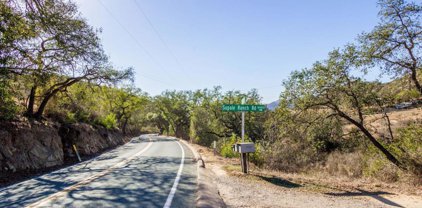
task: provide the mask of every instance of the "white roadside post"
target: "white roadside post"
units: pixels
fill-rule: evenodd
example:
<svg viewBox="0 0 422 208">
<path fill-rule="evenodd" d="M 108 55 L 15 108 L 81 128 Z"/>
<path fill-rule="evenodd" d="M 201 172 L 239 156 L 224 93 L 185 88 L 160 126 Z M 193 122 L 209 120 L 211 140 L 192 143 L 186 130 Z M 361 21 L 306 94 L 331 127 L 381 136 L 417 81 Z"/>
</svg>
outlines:
<svg viewBox="0 0 422 208">
<path fill-rule="evenodd" d="M 78 151 L 75 144 L 73 144 L 73 147 L 79 161 L 80 163 L 82 161 Z"/>
</svg>

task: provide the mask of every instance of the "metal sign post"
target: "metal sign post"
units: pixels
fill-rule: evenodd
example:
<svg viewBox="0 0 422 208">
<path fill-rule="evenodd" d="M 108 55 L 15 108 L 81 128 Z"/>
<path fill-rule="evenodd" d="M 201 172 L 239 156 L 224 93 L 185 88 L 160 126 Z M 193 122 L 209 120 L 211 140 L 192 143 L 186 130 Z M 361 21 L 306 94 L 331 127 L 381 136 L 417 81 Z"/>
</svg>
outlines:
<svg viewBox="0 0 422 208">
<path fill-rule="evenodd" d="M 233 149 L 238 152 L 242 154 L 240 156 L 242 171 L 244 173 L 248 173 L 248 160 L 247 162 L 248 156 L 247 158 L 249 152 L 253 152 L 255 151 L 255 147 L 253 143 L 245 143 L 245 112 L 263 112 L 267 109 L 265 105 L 247 105 L 245 104 L 246 98 L 243 98 L 241 104 L 223 104 L 222 109 L 222 111 L 229 112 L 241 112 L 242 121 L 241 122 L 241 131 L 242 143 L 234 145 Z"/>
<path fill-rule="evenodd" d="M 244 121 L 245 117 L 245 113 L 246 112 L 242 111 L 242 133 L 241 131 L 242 136 L 241 134 L 242 140 L 242 144 L 244 141 L 244 137 L 245 125 L 244 127 L 245 123 Z M 246 101 L 246 100 L 244 97 L 241 102 L 242 105 L 244 105 Z"/>
<path fill-rule="evenodd" d="M 241 163 L 242 171 L 243 173 L 247 173 L 247 153 L 241 153 Z M 242 143 L 244 143 L 245 125 L 245 113 L 243 110 L 241 114 L 242 119 L 242 123 L 241 127 L 242 129 L 241 131 Z M 246 100 L 244 97 L 241 102 L 242 105 L 244 105 Z"/>
</svg>

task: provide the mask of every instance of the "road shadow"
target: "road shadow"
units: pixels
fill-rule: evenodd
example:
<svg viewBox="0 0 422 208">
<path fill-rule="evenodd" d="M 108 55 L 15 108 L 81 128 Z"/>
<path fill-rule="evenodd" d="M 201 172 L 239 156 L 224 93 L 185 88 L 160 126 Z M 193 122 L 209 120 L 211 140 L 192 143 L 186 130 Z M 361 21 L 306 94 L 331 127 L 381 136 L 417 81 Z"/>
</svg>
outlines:
<svg viewBox="0 0 422 208">
<path fill-rule="evenodd" d="M 259 177 L 261 179 L 278 186 L 281 186 L 287 188 L 298 188 L 303 186 L 301 185 L 296 183 L 280 178 L 272 176 L 260 176 L 260 175 L 256 177 Z"/>
<path fill-rule="evenodd" d="M 151 139 L 151 142 L 166 142 L 177 141 L 176 139 L 172 138 L 163 137 L 159 136 L 160 137 L 153 137 L 155 138 Z"/>
<path fill-rule="evenodd" d="M 176 176 L 176 173 L 180 163 L 180 158 L 156 157 L 140 157 L 140 159 L 132 161 L 123 167 L 113 171 L 102 177 L 95 180 L 88 185 L 85 185 L 69 192 L 68 197 L 65 201 L 56 201 L 53 206 L 66 207 L 162 207 L 167 198 Z M 171 207 L 190 207 L 185 205 L 189 204 L 188 200 L 194 201 L 195 198 L 190 198 L 187 196 L 195 196 L 196 186 L 196 179 L 195 175 L 183 174 L 176 191 L 176 196 Z M 184 165 L 195 165 L 189 160 L 185 160 Z"/>
<path fill-rule="evenodd" d="M 373 192 L 367 191 L 360 189 L 356 189 L 356 191 L 345 191 L 342 193 L 333 193 L 335 192 L 324 193 L 327 195 L 334 196 L 349 197 L 364 196 L 371 197 L 387 205 L 397 207 L 403 207 L 403 206 L 392 201 L 381 196 L 382 195 L 395 195 L 392 193 L 381 191 L 375 191 Z"/>
<path fill-rule="evenodd" d="M 53 207 L 162 207 L 167 197 L 175 179 L 180 163 L 180 157 L 146 157 L 142 156 L 137 159 L 96 179 L 89 183 L 72 190 L 67 191 L 68 197 L 55 202 Z M 69 187 L 78 183 L 78 181 L 74 181 L 62 180 L 71 174 L 92 173 L 100 173 L 106 169 L 85 167 L 67 170 L 68 172 L 57 171 L 45 176 L 34 178 L 31 183 L 24 186 L 14 186 L 1 189 L 0 200 L 0 207 L 24 207 L 39 200 L 57 192 L 62 191 Z M 195 196 L 196 186 L 196 174 L 183 174 L 179 183 L 176 195 L 182 197 L 175 197 L 173 207 L 182 207 L 190 201 L 194 201 L 195 197 L 191 198 L 183 196 Z M 185 158 L 184 165 L 194 167 L 196 163 L 190 158 Z M 17 192 L 22 194 L 15 195 Z"/>
<path fill-rule="evenodd" d="M 172 186 L 180 163 L 180 157 L 152 157 L 140 156 L 135 159 L 131 160 L 126 166 L 115 169 L 94 181 L 109 181 L 119 186 L 92 187 L 88 185 L 83 185 L 74 190 L 69 190 L 68 194 L 71 196 L 71 201 L 67 201 L 64 207 L 108 207 L 112 205 L 117 205 L 111 207 L 131 207 L 126 204 L 137 204 L 141 199 L 146 202 L 143 207 L 159 207 L 163 201 L 167 197 L 168 193 L 154 193 L 158 190 L 162 191 L 164 187 Z M 62 191 L 69 187 L 78 183 L 84 177 L 75 177 L 84 174 L 88 177 L 102 172 L 109 168 L 111 164 L 119 162 L 118 153 L 122 150 L 132 149 L 134 144 L 129 144 L 117 149 L 111 150 L 93 159 L 42 175 L 31 179 L 21 184 L 17 184 L 6 187 L 0 189 L 0 207 L 23 207 L 57 192 Z M 196 175 L 187 175 L 183 174 L 177 190 L 176 195 L 192 195 L 192 187 L 196 188 Z M 178 204 L 184 204 L 195 199 L 180 197 L 175 197 L 175 202 L 177 202 L 174 207 Z M 186 157 L 184 163 L 186 169 L 189 166 L 196 167 L 193 158 Z M 92 192 L 106 192 L 108 197 L 84 194 L 83 191 Z M 175 141 L 175 139 L 165 138 L 153 138 L 150 142 L 164 142 Z M 140 138 L 134 138 L 131 143 L 148 143 L 150 139 Z M 102 164 L 93 167 L 89 164 L 102 160 Z M 175 167 L 175 170 L 167 170 L 168 166 Z M 135 189 L 130 187 L 143 184 Z M 80 202 L 84 206 L 78 206 Z M 90 202 L 89 205 L 84 202 Z"/>
<path fill-rule="evenodd" d="M 64 181 L 60 178 L 51 179 L 41 178 L 43 177 L 38 177 L 33 179 L 33 183 L 29 185 L 25 186 L 21 186 L 15 187 L 16 186 L 7 187 L 1 190 L 0 203 L 0 207 L 5 207 L 9 208 L 14 207 L 24 207 L 30 203 L 37 201 L 44 197 L 62 190 L 77 183 L 73 181 L 69 182 Z M 15 196 L 16 192 L 20 193 L 20 196 Z"/>
<path fill-rule="evenodd" d="M 129 143 L 141 143 L 158 142 L 164 142 L 177 141 L 177 139 L 164 136 L 150 136 L 146 137 L 140 137 L 132 139 Z"/>
</svg>

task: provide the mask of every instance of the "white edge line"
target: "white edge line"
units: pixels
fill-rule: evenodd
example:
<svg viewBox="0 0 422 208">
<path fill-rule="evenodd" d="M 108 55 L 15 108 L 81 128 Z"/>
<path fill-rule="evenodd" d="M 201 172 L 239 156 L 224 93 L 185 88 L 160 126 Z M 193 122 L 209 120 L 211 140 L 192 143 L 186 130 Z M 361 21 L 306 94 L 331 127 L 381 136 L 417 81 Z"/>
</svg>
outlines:
<svg viewBox="0 0 422 208">
<path fill-rule="evenodd" d="M 196 164 L 197 180 L 197 184 L 199 184 L 200 174 L 199 172 L 200 164 L 199 162 L 200 158 L 199 154 L 196 149 L 193 148 L 189 142 L 181 139 L 178 141 L 181 141 L 184 145 L 188 147 L 193 154 L 195 158 L 197 165 Z"/>
<path fill-rule="evenodd" d="M 180 146 L 182 153 L 182 157 L 178 172 L 177 171 L 177 175 L 170 192 L 168 196 L 165 205 L 164 204 L 163 208 L 170 208 L 172 201 L 177 190 L 177 187 L 180 180 L 183 169 L 184 163 L 185 153 L 183 148 L 181 144 L 177 141 L 175 142 Z"/>
<path fill-rule="evenodd" d="M 62 194 L 75 189 L 82 185 L 86 184 L 96 179 L 105 175 L 111 171 L 119 167 L 120 166 L 125 164 L 136 157 L 140 155 L 150 148 L 152 145 L 151 139 L 149 137 L 149 142 L 147 146 L 137 153 L 128 158 L 124 160 L 119 162 L 111 167 L 99 173 L 89 177 L 84 180 L 80 181 L 79 183 L 75 184 L 53 194 L 48 196 L 45 198 L 31 204 L 27 206 L 24 206 L 27 208 L 38 207 L 50 201 L 50 200 L 60 196 Z"/>
</svg>

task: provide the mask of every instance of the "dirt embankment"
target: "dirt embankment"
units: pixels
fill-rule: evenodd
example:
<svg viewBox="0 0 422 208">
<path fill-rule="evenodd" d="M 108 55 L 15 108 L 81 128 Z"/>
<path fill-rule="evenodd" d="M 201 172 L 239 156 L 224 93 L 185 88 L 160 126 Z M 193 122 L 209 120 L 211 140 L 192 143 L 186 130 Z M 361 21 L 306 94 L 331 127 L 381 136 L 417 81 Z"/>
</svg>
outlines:
<svg viewBox="0 0 422 208">
<path fill-rule="evenodd" d="M 105 150 L 127 142 L 127 137 L 124 136 L 120 130 L 109 130 L 100 126 L 92 126 L 84 123 L 68 124 L 63 124 L 47 121 L 40 122 L 36 121 L 17 121 L 13 122 L 0 122 L 0 184 L 6 184 L 24 177 L 67 164 L 75 163 L 77 160 L 72 144 L 76 146 L 81 156 L 86 158 Z"/>
</svg>

